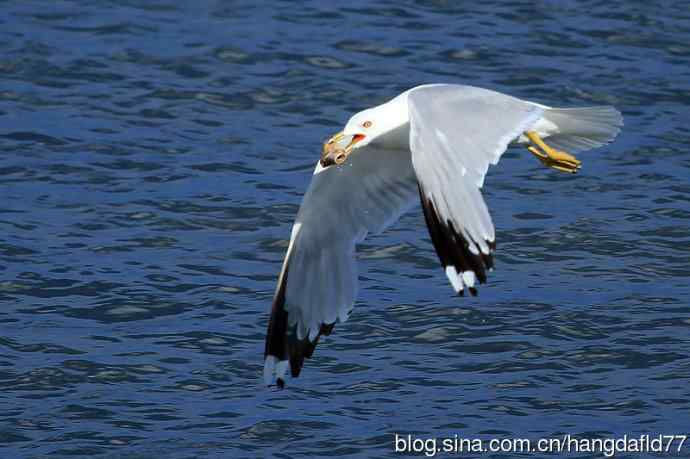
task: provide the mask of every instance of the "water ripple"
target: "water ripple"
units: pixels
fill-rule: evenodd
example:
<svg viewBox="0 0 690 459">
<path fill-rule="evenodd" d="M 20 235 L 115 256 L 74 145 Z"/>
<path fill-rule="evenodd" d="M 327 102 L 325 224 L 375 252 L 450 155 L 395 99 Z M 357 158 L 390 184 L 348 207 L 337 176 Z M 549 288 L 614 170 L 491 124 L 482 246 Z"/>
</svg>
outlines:
<svg viewBox="0 0 690 459">
<path fill-rule="evenodd" d="M 683 2 L 657 4 L 551 2 L 547 5 L 488 1 L 472 4 L 431 0 L 331 4 L 275 2 L 269 7 L 251 2 L 180 2 L 127 0 L 120 2 L 57 3 L 49 8 L 34 1 L 7 3 L 0 13 L 1 128 L 0 203 L 0 385 L 4 394 L 0 430 L 3 457 L 394 457 L 394 434 L 538 439 L 568 433 L 585 436 L 675 432 L 688 422 L 690 256 L 689 115 L 687 8 Z M 583 172 L 572 177 L 545 170 L 522 150 L 510 150 L 488 176 L 484 190 L 497 230 L 496 270 L 477 298 L 456 298 L 443 277 L 418 208 L 388 232 L 367 240 L 359 252 L 361 293 L 351 319 L 323 340 L 301 376 L 281 392 L 262 387 L 261 370 L 265 321 L 292 223 L 323 141 L 342 127 L 352 113 L 426 82 L 459 82 L 489 87 L 550 105 L 614 104 L 624 111 L 626 126 L 614 145 L 583 155 Z"/>
</svg>

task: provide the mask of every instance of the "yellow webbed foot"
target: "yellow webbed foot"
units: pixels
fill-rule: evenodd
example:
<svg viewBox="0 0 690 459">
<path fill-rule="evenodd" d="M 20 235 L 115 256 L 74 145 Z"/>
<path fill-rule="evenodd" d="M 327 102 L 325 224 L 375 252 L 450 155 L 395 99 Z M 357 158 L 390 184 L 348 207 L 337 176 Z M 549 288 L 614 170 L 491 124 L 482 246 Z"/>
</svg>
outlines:
<svg viewBox="0 0 690 459">
<path fill-rule="evenodd" d="M 556 150 L 546 144 L 535 131 L 527 131 L 525 134 L 534 145 L 527 146 L 528 150 L 540 160 L 544 165 L 563 172 L 575 173 L 581 168 L 581 162 L 571 154 L 562 151 Z"/>
</svg>

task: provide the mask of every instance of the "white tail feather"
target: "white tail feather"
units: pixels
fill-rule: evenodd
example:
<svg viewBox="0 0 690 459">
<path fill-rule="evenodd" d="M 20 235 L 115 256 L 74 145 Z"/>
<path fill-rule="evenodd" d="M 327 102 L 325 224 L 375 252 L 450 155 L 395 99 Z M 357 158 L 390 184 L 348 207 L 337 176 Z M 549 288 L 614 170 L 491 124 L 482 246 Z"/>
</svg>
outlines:
<svg viewBox="0 0 690 459">
<path fill-rule="evenodd" d="M 622 114 L 612 106 L 597 106 L 595 107 L 571 108 L 550 108 L 545 111 L 543 117 L 557 126 L 558 131 L 548 137 L 548 144 L 554 148 L 571 152 L 577 152 L 599 147 L 612 141 L 618 134 L 623 123 Z"/>
</svg>

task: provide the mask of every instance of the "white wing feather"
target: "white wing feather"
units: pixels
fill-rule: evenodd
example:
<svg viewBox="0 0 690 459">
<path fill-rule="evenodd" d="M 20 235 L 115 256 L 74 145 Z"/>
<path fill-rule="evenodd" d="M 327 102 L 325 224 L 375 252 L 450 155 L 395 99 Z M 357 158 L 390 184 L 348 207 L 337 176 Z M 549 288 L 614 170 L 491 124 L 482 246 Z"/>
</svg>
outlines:
<svg viewBox="0 0 690 459">
<path fill-rule="evenodd" d="M 496 164 L 509 143 L 537 122 L 544 111 L 540 106 L 489 90 L 469 86 L 449 85 L 434 85 L 415 88 L 408 94 L 408 109 L 410 121 L 410 146 L 412 153 L 412 162 L 422 190 L 422 203 L 433 242 L 448 276 L 455 289 L 461 294 L 465 285 L 473 288 L 475 275 L 482 283 L 485 279 L 485 270 L 492 267 L 491 254 L 495 238 L 493 223 L 480 192 L 489 164 Z"/>
<path fill-rule="evenodd" d="M 355 261 L 355 245 L 363 240 L 368 233 L 378 233 L 398 219 L 401 214 L 414 204 L 417 193 L 416 180 L 409 156 L 406 152 L 365 147 L 354 152 L 343 165 L 322 169 L 318 164 L 297 216 L 290 244 L 285 306 L 288 313 L 289 326 L 297 325 L 298 340 L 308 335 L 313 341 L 319 331 L 321 324 L 331 324 L 337 319 L 344 322 L 352 308 L 357 291 L 357 273 Z"/>
<path fill-rule="evenodd" d="M 275 381 L 281 388 L 289 365 L 292 376 L 298 376 L 305 358 L 310 357 L 321 334 L 329 334 L 336 320 L 345 321 L 353 306 L 357 291 L 357 278 L 355 247 L 367 234 L 381 232 L 416 202 L 417 186 L 409 151 L 390 150 L 367 146 L 354 151 L 342 165 L 323 168 L 317 164 L 311 184 L 305 194 L 293 227 L 290 241 L 278 282 L 268 326 L 265 351 L 264 380 L 268 386 Z"/>
</svg>

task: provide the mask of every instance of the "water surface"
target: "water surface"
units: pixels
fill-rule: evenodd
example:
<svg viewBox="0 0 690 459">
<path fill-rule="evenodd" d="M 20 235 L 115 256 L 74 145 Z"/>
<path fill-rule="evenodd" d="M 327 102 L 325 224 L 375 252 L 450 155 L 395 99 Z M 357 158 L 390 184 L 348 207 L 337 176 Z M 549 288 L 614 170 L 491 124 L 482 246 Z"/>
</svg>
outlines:
<svg viewBox="0 0 690 459">
<path fill-rule="evenodd" d="M 689 433 L 690 241 L 690 12 L 685 2 L 566 1 L 502 2 L 395 1 L 297 2 L 0 1 L 0 417 L 1 457 L 195 458 L 200 457 L 393 457 L 393 434 L 536 439 L 566 433 L 590 437 L 648 433 Z M 260 379 L 267 313 L 292 222 L 324 139 L 338 130 L 353 112 L 383 101 L 412 86 L 432 82 L 464 83 L 487 87 L 546 104 L 565 106 L 613 104 L 624 112 L 626 125 L 619 139 L 609 147 L 581 155 L 583 170 L 575 177 L 545 169 L 524 150 L 510 150 L 488 175 L 484 191 L 497 228 L 497 268 L 477 298 L 456 298 L 439 267 L 418 207 L 385 234 L 371 238 L 360 248 L 360 297 L 351 319 L 322 343 L 299 377 L 282 392 L 264 389 Z"/>
</svg>

